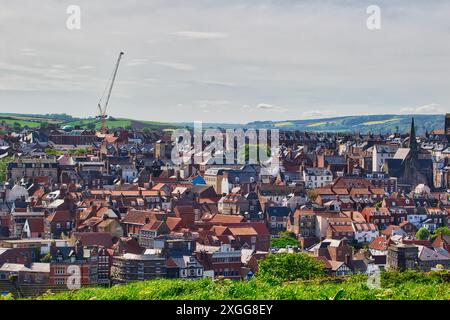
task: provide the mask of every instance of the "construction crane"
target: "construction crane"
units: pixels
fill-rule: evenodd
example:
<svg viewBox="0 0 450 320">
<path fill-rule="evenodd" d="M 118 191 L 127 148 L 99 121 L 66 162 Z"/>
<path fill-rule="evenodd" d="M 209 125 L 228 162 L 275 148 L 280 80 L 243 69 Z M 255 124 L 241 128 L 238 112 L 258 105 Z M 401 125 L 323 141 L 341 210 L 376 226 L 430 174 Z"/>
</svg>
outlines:
<svg viewBox="0 0 450 320">
<path fill-rule="evenodd" d="M 108 80 L 109 86 L 109 88 L 105 103 L 104 104 L 102 108 L 102 99 L 104 98 L 106 91 L 108 88 L 108 83 L 104 90 L 102 95 L 98 103 L 99 115 L 98 117 L 101 121 L 101 133 L 104 133 L 103 134 L 107 132 L 107 125 L 106 121 L 108 116 L 106 114 L 107 108 L 111 94 L 118 69 L 121 59 L 124 54 L 124 52 L 120 52 L 114 69 L 111 77 L 109 81 Z"/>
</svg>

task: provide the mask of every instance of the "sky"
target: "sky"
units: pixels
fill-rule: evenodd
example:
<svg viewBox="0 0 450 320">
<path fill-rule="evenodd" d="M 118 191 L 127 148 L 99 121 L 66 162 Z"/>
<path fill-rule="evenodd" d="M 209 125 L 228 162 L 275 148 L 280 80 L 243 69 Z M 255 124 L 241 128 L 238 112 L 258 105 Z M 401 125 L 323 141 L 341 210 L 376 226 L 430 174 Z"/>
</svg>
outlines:
<svg viewBox="0 0 450 320">
<path fill-rule="evenodd" d="M 125 52 L 119 68 L 107 113 L 112 116 L 154 121 L 185 122 L 193 121 L 239 123 L 261 120 L 290 120 L 366 114 L 432 114 L 450 112 L 450 1 L 410 1 L 343 0 L 339 1 L 267 0 L 119 0 L 15 0 L 0 2 L 0 112 L 29 113 L 65 113 L 80 117 L 96 116 L 98 102 L 108 81 L 120 50 Z M 369 4 L 380 7 L 381 30 L 368 30 L 366 23 L 370 15 L 366 11 Z M 80 29 L 67 29 L 67 7 L 76 4 L 80 9 Z"/>
</svg>

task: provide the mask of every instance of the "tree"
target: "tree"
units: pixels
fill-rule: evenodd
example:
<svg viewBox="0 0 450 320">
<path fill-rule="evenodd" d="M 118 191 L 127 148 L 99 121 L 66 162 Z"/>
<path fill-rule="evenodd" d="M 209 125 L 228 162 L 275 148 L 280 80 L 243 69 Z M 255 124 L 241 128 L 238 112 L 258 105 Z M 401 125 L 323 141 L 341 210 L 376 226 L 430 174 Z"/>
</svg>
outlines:
<svg viewBox="0 0 450 320">
<path fill-rule="evenodd" d="M 62 154 L 61 152 L 53 148 L 49 148 L 51 147 L 45 149 L 45 153 L 48 155 L 52 155 L 57 156 Z"/>
<path fill-rule="evenodd" d="M 87 154 L 88 152 L 88 150 L 84 148 L 79 148 L 81 149 L 76 149 L 72 151 L 73 155 L 78 156 L 83 156 Z"/>
<path fill-rule="evenodd" d="M 419 240 L 427 240 L 429 237 L 430 236 L 430 232 L 425 227 L 421 227 L 416 233 L 415 237 Z"/>
<path fill-rule="evenodd" d="M 95 129 L 96 125 L 95 123 L 91 122 L 92 123 L 88 123 L 87 126 L 88 129 L 93 130 Z"/>
<path fill-rule="evenodd" d="M 307 193 L 307 197 L 312 201 L 314 202 L 316 199 L 318 195 L 317 194 L 313 189 L 309 189 L 305 192 Z"/>
<path fill-rule="evenodd" d="M 277 253 L 275 254 L 270 254 L 264 259 L 259 261 L 259 267 L 258 276 L 264 278 L 274 278 L 282 281 L 305 280 L 323 277 L 325 274 L 325 265 L 319 261 L 305 253 Z"/>
<path fill-rule="evenodd" d="M 433 233 L 436 235 L 450 235 L 450 228 L 446 226 L 442 226 L 444 227 L 440 227 L 436 229 Z"/>
<path fill-rule="evenodd" d="M 274 248 L 285 248 L 288 246 L 296 246 L 300 245 L 294 233 L 286 231 L 285 232 L 281 232 L 279 233 L 279 237 L 273 237 L 271 240 L 271 247 Z"/>
<path fill-rule="evenodd" d="M 49 263 L 51 260 L 51 255 L 50 253 L 46 253 L 40 260 L 41 263 Z"/>
<path fill-rule="evenodd" d="M 7 167 L 8 163 L 13 159 L 10 157 L 6 157 L 2 159 L 0 159 L 0 182 L 5 182 L 7 178 Z"/>
<path fill-rule="evenodd" d="M 20 123 L 16 122 L 13 123 L 13 129 L 16 131 L 18 131 L 22 128 L 21 127 Z"/>
</svg>

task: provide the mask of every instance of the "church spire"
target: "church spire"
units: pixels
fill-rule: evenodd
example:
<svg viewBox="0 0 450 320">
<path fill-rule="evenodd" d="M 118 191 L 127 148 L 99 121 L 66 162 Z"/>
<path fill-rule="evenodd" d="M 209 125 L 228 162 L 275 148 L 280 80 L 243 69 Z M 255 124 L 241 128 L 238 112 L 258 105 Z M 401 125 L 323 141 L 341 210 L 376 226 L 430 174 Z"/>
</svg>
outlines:
<svg viewBox="0 0 450 320">
<path fill-rule="evenodd" d="M 411 150 L 412 151 L 416 151 L 417 149 L 417 144 L 415 131 L 414 118 L 415 117 L 412 117 L 410 133 L 409 138 L 409 147 Z"/>
</svg>

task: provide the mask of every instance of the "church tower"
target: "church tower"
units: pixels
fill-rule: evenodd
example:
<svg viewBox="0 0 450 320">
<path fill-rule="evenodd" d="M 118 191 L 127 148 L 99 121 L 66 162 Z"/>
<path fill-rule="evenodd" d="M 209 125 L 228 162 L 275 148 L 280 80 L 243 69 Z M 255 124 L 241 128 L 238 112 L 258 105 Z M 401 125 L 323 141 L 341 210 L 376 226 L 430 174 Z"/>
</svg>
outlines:
<svg viewBox="0 0 450 320">
<path fill-rule="evenodd" d="M 417 153 L 417 143 L 415 129 L 414 118 L 412 118 L 410 131 L 409 140 L 409 146 L 411 154 L 414 155 Z"/>
<path fill-rule="evenodd" d="M 410 151 L 417 150 L 416 130 L 416 129 L 414 125 L 414 118 L 415 117 L 411 118 L 411 128 L 409 132 L 409 148 L 412 150 Z"/>
</svg>

